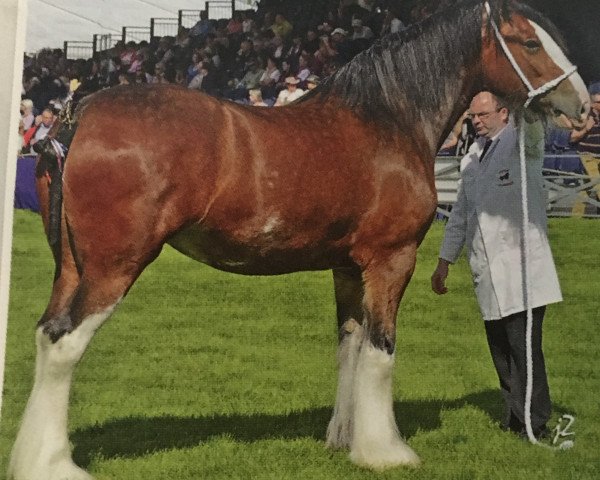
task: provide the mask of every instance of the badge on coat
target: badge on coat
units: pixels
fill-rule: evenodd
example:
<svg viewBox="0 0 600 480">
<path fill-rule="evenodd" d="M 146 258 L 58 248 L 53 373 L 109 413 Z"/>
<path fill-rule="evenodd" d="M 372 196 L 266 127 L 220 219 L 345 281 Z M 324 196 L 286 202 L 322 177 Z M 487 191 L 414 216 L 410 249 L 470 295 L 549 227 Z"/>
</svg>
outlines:
<svg viewBox="0 0 600 480">
<path fill-rule="evenodd" d="M 509 169 L 503 169 L 497 172 L 497 179 L 498 181 L 497 186 L 509 186 L 513 184 L 514 183 L 511 177 Z"/>
</svg>

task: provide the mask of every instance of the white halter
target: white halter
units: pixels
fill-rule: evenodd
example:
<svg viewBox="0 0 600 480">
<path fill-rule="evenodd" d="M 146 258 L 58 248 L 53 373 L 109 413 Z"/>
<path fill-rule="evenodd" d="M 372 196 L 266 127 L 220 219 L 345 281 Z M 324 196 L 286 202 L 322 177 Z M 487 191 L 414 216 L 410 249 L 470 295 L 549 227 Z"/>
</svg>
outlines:
<svg viewBox="0 0 600 480">
<path fill-rule="evenodd" d="M 521 177 L 522 231 L 524 253 L 523 270 L 524 301 L 527 312 L 526 339 L 527 380 L 524 411 L 526 432 L 530 442 L 552 449 L 567 449 L 573 446 L 573 440 L 566 440 L 557 445 L 558 439 L 575 434 L 569 429 L 574 421 L 574 417 L 566 414 L 560 418 L 558 424 L 553 431 L 553 448 L 539 443 L 533 432 L 531 424 L 531 402 L 533 386 L 532 337 L 532 325 L 533 321 L 532 308 L 529 302 L 531 288 L 529 270 L 529 239 L 526 233 L 529 222 L 526 163 L 525 155 L 524 118 L 521 118 L 519 132 L 520 165 Z M 485 1 L 485 7 L 496 36 L 505 54 L 513 68 L 529 91 L 528 98 L 524 104 L 526 109 L 534 98 L 551 90 L 577 70 L 576 66 L 571 67 L 558 77 L 535 89 L 531 84 L 515 60 L 504 40 L 492 15 L 489 3 Z M 563 427 L 563 419 L 567 421 Z"/>
</svg>

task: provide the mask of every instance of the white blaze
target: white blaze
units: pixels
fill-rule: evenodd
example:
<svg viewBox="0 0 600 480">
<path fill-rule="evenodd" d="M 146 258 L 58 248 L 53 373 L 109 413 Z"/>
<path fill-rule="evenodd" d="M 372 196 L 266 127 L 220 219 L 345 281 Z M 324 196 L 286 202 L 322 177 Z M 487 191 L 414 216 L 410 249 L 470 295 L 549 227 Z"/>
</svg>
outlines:
<svg viewBox="0 0 600 480">
<path fill-rule="evenodd" d="M 544 49 L 556 64 L 559 67 L 565 72 L 574 66 L 568 59 L 560 47 L 544 29 L 534 22 L 529 20 L 542 44 Z M 583 104 L 589 106 L 589 96 L 585 84 L 581 78 L 577 73 L 574 73 L 565 80 L 570 81 L 573 87 L 578 94 Z"/>
</svg>

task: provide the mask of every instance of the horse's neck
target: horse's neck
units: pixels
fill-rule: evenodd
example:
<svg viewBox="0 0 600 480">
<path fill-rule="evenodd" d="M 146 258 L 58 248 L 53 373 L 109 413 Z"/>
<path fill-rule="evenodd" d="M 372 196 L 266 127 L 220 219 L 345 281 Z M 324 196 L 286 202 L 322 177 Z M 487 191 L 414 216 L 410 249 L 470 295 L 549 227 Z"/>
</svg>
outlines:
<svg viewBox="0 0 600 480">
<path fill-rule="evenodd" d="M 474 66 L 470 68 L 466 67 L 454 77 L 450 75 L 440 80 L 437 96 L 439 100 L 435 106 L 423 109 L 417 112 L 413 112 L 413 120 L 416 127 L 415 131 L 421 132 L 423 137 L 421 140 L 429 151 L 431 158 L 435 157 L 441 146 L 456 123 L 467 108 L 471 99 L 480 88 L 478 84 L 479 72 L 475 71 L 478 67 Z"/>
<path fill-rule="evenodd" d="M 386 102 L 401 126 L 414 133 L 420 146 L 427 149 L 432 159 L 450 131 L 467 107 L 471 99 L 481 88 L 481 24 L 475 20 L 480 16 L 478 7 L 464 13 L 460 12 L 447 18 L 440 17 L 424 28 L 420 35 L 405 43 L 394 44 L 394 38 L 390 37 L 389 51 L 382 49 L 382 54 L 373 58 L 375 72 L 392 72 L 400 81 L 387 83 L 383 75 L 379 75 L 382 94 L 386 99 L 396 95 L 400 102 Z"/>
</svg>

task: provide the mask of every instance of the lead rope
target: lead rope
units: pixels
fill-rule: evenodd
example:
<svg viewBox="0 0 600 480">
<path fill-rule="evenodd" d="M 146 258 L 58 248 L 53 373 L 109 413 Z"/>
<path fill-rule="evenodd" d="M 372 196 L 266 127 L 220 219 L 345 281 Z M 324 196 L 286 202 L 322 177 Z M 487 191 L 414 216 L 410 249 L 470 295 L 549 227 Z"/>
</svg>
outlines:
<svg viewBox="0 0 600 480">
<path fill-rule="evenodd" d="M 529 269 L 529 245 L 528 230 L 529 220 L 527 186 L 526 156 L 525 147 L 525 119 L 523 114 L 519 119 L 519 141 L 521 184 L 521 202 L 522 210 L 523 268 L 524 302 L 527 311 L 526 328 L 526 357 L 527 377 L 524 410 L 525 426 L 529 442 L 548 448 L 565 450 L 573 447 L 574 441 L 570 439 L 564 440 L 559 445 L 558 441 L 565 437 L 574 435 L 570 428 L 576 419 L 571 415 L 565 414 L 560 417 L 556 426 L 552 432 L 552 447 L 541 443 L 535 437 L 531 424 L 531 404 L 533 385 L 532 336 L 533 318 L 532 308 L 529 301 L 531 288 Z"/>
<path fill-rule="evenodd" d="M 524 411 L 526 432 L 530 442 L 552 450 L 558 449 L 563 450 L 571 448 L 574 444 L 573 440 L 569 439 L 558 442 L 565 437 L 575 435 L 570 429 L 576 419 L 571 415 L 562 415 L 553 431 L 552 446 L 541 444 L 535 437 L 531 424 L 531 404 L 533 385 L 532 338 L 533 315 L 532 308 L 529 302 L 531 288 L 529 270 L 529 240 L 527 235 L 529 222 L 525 141 L 525 119 L 523 114 L 519 120 L 519 142 L 521 181 L 522 226 L 523 248 L 523 273 L 524 303 L 527 311 L 526 330 L 526 348 L 527 378 Z M 489 3 L 486 1 L 484 5 L 494 32 L 505 54 L 513 68 L 529 91 L 528 98 L 524 104 L 525 110 L 534 98 L 551 90 L 577 70 L 576 65 L 569 69 L 560 76 L 535 89 L 523 73 L 506 44 L 492 15 Z"/>
</svg>

